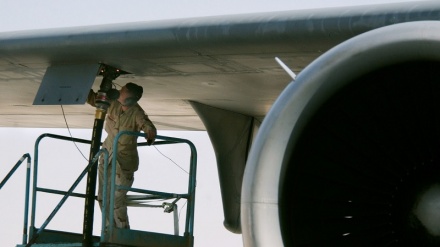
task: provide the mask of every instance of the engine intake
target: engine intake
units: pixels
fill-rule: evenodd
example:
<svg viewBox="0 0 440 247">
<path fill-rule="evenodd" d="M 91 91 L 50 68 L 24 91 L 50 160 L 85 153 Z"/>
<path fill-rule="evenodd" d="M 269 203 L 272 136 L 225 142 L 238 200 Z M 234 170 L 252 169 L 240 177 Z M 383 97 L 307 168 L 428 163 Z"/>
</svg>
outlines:
<svg viewBox="0 0 440 247">
<path fill-rule="evenodd" d="M 438 246 L 440 242 L 440 23 L 424 21 L 394 25 L 374 30 L 354 38 L 337 46 L 316 60 L 300 73 L 295 81 L 288 86 L 276 101 L 263 123 L 251 151 L 243 182 L 242 203 L 242 227 L 245 246 Z"/>
</svg>

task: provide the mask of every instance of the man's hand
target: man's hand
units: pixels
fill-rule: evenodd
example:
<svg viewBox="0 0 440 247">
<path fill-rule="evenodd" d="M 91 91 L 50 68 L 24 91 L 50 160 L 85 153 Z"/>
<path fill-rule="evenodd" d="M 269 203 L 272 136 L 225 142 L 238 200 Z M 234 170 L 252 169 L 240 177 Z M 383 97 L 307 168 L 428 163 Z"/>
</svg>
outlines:
<svg viewBox="0 0 440 247">
<path fill-rule="evenodd" d="M 156 136 L 156 131 L 154 130 L 150 130 L 145 134 L 147 134 L 146 141 L 147 139 L 147 144 L 150 145 L 152 145 L 154 143 Z"/>
</svg>

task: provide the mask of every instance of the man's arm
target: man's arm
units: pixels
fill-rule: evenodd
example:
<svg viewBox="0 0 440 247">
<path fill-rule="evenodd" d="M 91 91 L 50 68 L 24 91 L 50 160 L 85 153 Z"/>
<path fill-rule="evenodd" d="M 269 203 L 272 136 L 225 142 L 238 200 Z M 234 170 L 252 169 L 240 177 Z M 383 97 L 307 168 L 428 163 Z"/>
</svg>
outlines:
<svg viewBox="0 0 440 247">
<path fill-rule="evenodd" d="M 139 119 L 138 119 L 140 123 L 141 129 L 145 134 L 147 134 L 146 140 L 149 145 L 153 144 L 156 138 L 157 132 L 156 128 L 152 122 L 148 117 L 148 115 L 144 114 L 144 116 Z"/>
</svg>

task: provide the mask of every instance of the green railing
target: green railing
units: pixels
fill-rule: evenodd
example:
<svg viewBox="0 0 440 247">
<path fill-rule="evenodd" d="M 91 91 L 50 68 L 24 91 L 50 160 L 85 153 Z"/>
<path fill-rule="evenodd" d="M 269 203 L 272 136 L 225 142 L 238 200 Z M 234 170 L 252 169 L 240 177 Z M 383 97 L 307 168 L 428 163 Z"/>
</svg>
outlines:
<svg viewBox="0 0 440 247">
<path fill-rule="evenodd" d="M 28 216 L 29 189 L 30 182 L 31 156 L 27 153 L 28 154 L 24 154 L 5 177 L 0 184 L 0 191 L 2 188 L 6 183 L 23 162 L 26 158 L 27 160 L 26 177 L 25 184 L 26 182 L 25 189 L 25 193 L 24 214 L 24 223 L 23 232 L 22 243 L 25 244 L 27 240 Z"/>
<path fill-rule="evenodd" d="M 114 208 L 114 192 L 116 189 L 120 189 L 144 194 L 153 196 L 155 200 L 158 198 L 167 199 L 175 199 L 172 203 L 168 205 L 169 211 L 176 210 L 175 203 L 182 198 L 187 200 L 187 215 L 185 225 L 184 239 L 175 239 L 175 246 L 181 245 L 188 246 L 193 246 L 194 213 L 195 205 L 196 172 L 197 166 L 197 153 L 194 145 L 190 141 L 183 139 L 161 136 L 157 136 L 157 139 L 162 141 L 157 142 L 153 145 L 158 145 L 184 143 L 188 145 L 191 151 L 188 187 L 187 193 L 183 194 L 170 193 L 133 188 L 115 185 L 116 166 L 112 166 L 110 193 L 110 202 L 109 208 Z M 101 242 L 120 243 L 127 243 L 133 239 L 133 236 L 126 230 L 115 229 L 113 224 L 109 224 L 108 230 L 101 234 Z M 117 153 L 118 141 L 122 135 L 131 135 L 145 137 L 145 134 L 127 131 L 121 131 L 115 138 L 113 145 L 114 149 L 113 153 Z M 105 213 L 108 210 L 102 210 L 103 212 L 102 225 L 105 226 Z M 109 222 L 113 222 L 114 215 L 110 213 L 109 218 Z M 116 164 L 116 156 L 112 155 L 112 164 Z M 106 190 L 108 186 L 104 186 L 103 196 L 107 195 Z M 105 197 L 103 200 L 103 208 L 107 208 Z M 106 175 L 104 178 L 104 184 L 108 183 Z M 104 168 L 104 174 L 107 174 L 107 165 Z M 143 143 L 138 146 L 147 145 L 147 143 Z"/>
<path fill-rule="evenodd" d="M 73 184 L 68 191 L 55 190 L 38 186 L 38 179 L 39 157 L 39 146 L 41 141 L 46 137 L 56 139 L 76 142 L 86 144 L 90 144 L 91 140 L 87 140 L 63 136 L 52 134 L 46 133 L 39 136 L 35 142 L 34 153 L 33 179 L 32 200 L 32 209 L 30 223 L 30 237 L 29 241 L 26 246 L 30 246 L 37 241 L 39 237 L 67 199 L 69 196 L 76 197 L 85 198 L 85 194 L 75 193 L 73 191 L 84 177 L 86 175 L 89 168 L 96 164 L 98 157 L 103 151 L 105 155 L 108 159 L 108 152 L 105 150 L 101 150 L 97 153 L 92 161 L 86 166 Z M 53 194 L 63 195 L 63 197 L 44 222 L 39 229 L 35 227 L 36 207 L 37 196 L 37 192 L 41 192 Z"/>
<path fill-rule="evenodd" d="M 69 190 L 65 191 L 51 189 L 38 186 L 39 146 L 42 139 L 47 137 L 57 139 L 88 144 L 92 141 L 46 133 L 41 135 L 37 140 L 35 144 L 32 199 L 32 208 L 30 222 L 30 231 L 29 242 L 26 245 L 27 234 L 23 235 L 23 245 L 30 246 L 34 243 L 38 243 L 40 235 L 44 235 L 44 242 L 47 243 L 52 237 L 58 239 L 66 235 L 69 241 L 76 240 L 81 243 L 82 237 L 80 234 L 51 231 L 45 231 L 46 227 L 62 206 L 68 197 L 76 197 L 85 198 L 86 194 L 74 193 L 74 190 L 90 168 L 96 164 L 101 154 L 104 154 L 104 175 L 107 171 L 109 154 L 106 149 L 101 149 L 83 170 Z M 172 144 L 184 143 L 188 145 L 191 151 L 190 162 L 190 167 L 187 193 L 181 194 L 148 190 L 136 188 L 131 188 L 115 185 L 115 166 L 111 166 L 112 168 L 110 201 L 110 205 L 106 205 L 106 198 L 102 199 L 104 203 L 103 207 L 109 206 L 113 209 L 114 201 L 114 190 L 121 189 L 138 193 L 145 194 L 145 198 L 174 200 L 170 203 L 163 204 L 167 212 L 175 211 L 175 234 L 170 236 L 170 246 L 193 246 L 193 234 L 195 194 L 196 180 L 197 155 L 195 147 L 190 141 L 183 139 L 161 136 L 157 136 L 154 146 Z M 150 241 L 158 241 L 161 243 L 168 241 L 166 236 L 162 234 L 157 236 L 153 233 L 114 228 L 111 223 L 106 231 L 105 229 L 105 213 L 107 210 L 102 209 L 102 229 L 100 238 L 98 238 L 101 243 L 112 243 L 142 245 L 138 242 L 147 239 Z M 62 198 L 44 222 L 39 228 L 35 227 L 37 192 L 39 192 L 62 195 Z M 183 236 L 178 236 L 178 229 L 176 232 L 176 202 L 181 199 L 187 199 L 187 211 L 185 225 L 185 231 Z M 116 143 L 121 135 L 133 135 L 146 137 L 145 135 L 137 132 L 122 131 L 116 137 L 114 143 L 114 152 L 118 152 Z M 29 178 L 27 178 L 27 186 L 25 205 L 29 204 Z M 27 229 L 27 212 L 28 210 L 26 206 L 25 213 L 25 229 Z M 30 157 L 28 154 L 28 172 L 30 175 Z M 142 143 L 138 143 L 138 146 L 147 146 L 146 142 Z M 110 222 L 113 222 L 113 214 L 109 214 Z M 0 189 L 10 176 L 10 174 L 0 186 Z M 116 160 L 114 155 L 111 163 L 115 164 Z M 102 195 L 107 196 L 106 190 Z M 105 184 L 108 183 L 105 175 Z M 108 187 L 104 186 L 104 191 Z"/>
</svg>

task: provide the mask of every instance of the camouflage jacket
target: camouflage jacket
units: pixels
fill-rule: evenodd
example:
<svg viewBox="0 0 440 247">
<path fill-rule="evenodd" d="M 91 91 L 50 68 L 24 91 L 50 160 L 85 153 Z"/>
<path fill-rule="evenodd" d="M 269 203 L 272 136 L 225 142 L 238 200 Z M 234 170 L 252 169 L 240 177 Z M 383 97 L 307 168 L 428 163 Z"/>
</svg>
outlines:
<svg viewBox="0 0 440 247">
<path fill-rule="evenodd" d="M 137 132 L 142 131 L 147 132 L 152 129 L 156 133 L 156 128 L 142 108 L 137 104 L 133 105 L 125 111 L 122 110 L 122 104 L 116 100 L 113 100 L 107 110 L 105 124 L 105 130 L 107 133 L 107 137 L 103 143 L 102 147 L 107 149 L 109 153 L 109 162 L 111 162 L 113 155 L 113 143 L 115 138 L 119 131 L 124 131 L 124 130 Z M 120 165 L 122 170 L 135 172 L 138 169 L 139 159 L 137 147 L 137 136 L 127 135 L 121 135 L 118 141 L 117 156 L 117 160 Z M 95 98 L 96 94 L 91 89 L 87 101 L 90 105 L 95 106 Z"/>
</svg>

